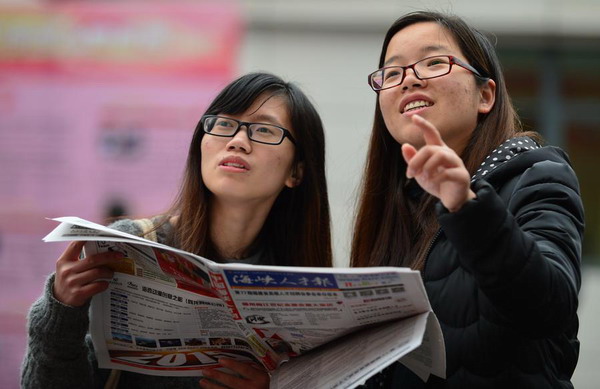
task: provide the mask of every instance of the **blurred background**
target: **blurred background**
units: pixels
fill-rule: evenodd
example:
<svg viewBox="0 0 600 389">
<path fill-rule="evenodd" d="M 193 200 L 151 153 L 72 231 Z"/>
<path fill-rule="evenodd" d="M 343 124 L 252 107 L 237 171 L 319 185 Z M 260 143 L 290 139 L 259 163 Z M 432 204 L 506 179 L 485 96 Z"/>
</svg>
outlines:
<svg viewBox="0 0 600 389">
<path fill-rule="evenodd" d="M 25 326 L 27 309 L 42 292 L 44 281 L 65 245 L 42 243 L 41 239 L 57 224 L 45 218 L 76 216 L 103 223 L 110 217 L 125 214 L 136 216 L 150 215 L 163 211 L 175 195 L 193 129 L 208 103 L 232 78 L 249 71 L 269 71 L 295 82 L 312 98 L 325 124 L 327 140 L 327 167 L 333 223 L 335 261 L 339 267 L 347 264 L 352 218 L 374 109 L 375 95 L 366 84 L 367 74 L 376 69 L 385 30 L 402 13 L 424 9 L 455 13 L 491 35 L 505 69 L 509 91 L 527 128 L 539 130 L 548 142 L 566 149 L 580 180 L 587 218 L 580 311 L 581 357 L 573 380 L 576 388 L 596 388 L 600 375 L 594 357 L 600 353 L 600 305 L 593 300 L 600 296 L 600 185 L 596 171 L 600 165 L 600 23 L 600 0 L 477 1 L 307 0 L 300 2 L 276 0 L 116 1 L 50 1 L 0 0 L 0 388 L 18 388 L 20 365 L 26 342 Z"/>
</svg>

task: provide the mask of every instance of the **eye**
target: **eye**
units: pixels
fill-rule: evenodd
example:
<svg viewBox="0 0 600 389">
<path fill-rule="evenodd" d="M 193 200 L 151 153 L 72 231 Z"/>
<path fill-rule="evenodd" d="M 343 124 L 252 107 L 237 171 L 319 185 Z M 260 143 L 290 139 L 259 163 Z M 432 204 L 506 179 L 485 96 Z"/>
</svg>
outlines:
<svg viewBox="0 0 600 389">
<path fill-rule="evenodd" d="M 396 78 L 401 76 L 402 74 L 401 68 L 399 69 L 391 68 L 393 69 L 388 69 L 383 72 L 383 79 L 386 81 L 390 79 Z"/>
<path fill-rule="evenodd" d="M 265 126 L 259 126 L 254 129 L 254 132 L 259 133 L 265 135 L 273 134 L 274 132 L 272 128 Z"/>
<path fill-rule="evenodd" d="M 224 127 L 234 127 L 234 124 L 230 121 L 223 119 L 218 118 L 215 124 L 215 126 Z"/>
<path fill-rule="evenodd" d="M 427 66 L 445 65 L 449 64 L 448 59 L 449 58 L 443 57 L 436 57 L 428 60 L 426 63 Z"/>
</svg>

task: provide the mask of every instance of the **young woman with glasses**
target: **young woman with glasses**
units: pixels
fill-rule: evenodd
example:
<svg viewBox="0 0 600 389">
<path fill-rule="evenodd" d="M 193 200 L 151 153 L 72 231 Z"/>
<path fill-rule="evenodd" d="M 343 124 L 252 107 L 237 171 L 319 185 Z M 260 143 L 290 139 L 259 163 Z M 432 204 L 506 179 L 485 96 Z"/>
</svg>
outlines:
<svg viewBox="0 0 600 389">
<path fill-rule="evenodd" d="M 540 147 L 536 133 L 523 132 L 509 98 L 494 48 L 486 37 L 457 17 L 427 12 L 416 12 L 401 17 L 388 29 L 379 61 L 379 69 L 369 75 L 369 84 L 377 95 L 375 115 L 352 244 L 352 266 L 407 266 L 421 271 L 429 298 L 443 330 L 447 362 L 446 379 L 432 376 L 425 383 L 400 363 L 393 364 L 367 382 L 366 387 L 407 388 L 464 388 L 485 387 L 570 388 L 579 350 L 577 314 L 581 252 L 584 218 L 577 179 L 564 152 L 554 147 Z"/>
<path fill-rule="evenodd" d="M 222 262 L 298 266 L 331 266 L 330 222 L 328 198 L 325 176 L 325 143 L 322 123 L 318 114 L 306 96 L 294 85 L 270 74 L 254 73 L 239 78 L 223 89 L 210 105 L 198 125 L 192 138 L 182 185 L 178 197 L 169 211 L 153 219 L 158 241 Z M 98 369 L 90 340 L 86 335 L 89 321 L 88 310 L 90 297 L 108 288 L 107 282 L 100 280 L 112 277 L 112 271 L 106 266 L 118 260 L 107 253 L 78 261 L 83 242 L 71 243 L 57 262 L 56 271 L 48 280 L 44 294 L 32 307 L 29 318 L 29 345 L 22 372 L 22 387 L 99 387 L 105 384 L 110 371 Z M 195 387 L 216 388 L 230 387 L 246 389 L 268 387 L 269 377 L 260 366 L 222 359 L 222 364 L 237 374 L 228 374 L 214 370 L 203 373 L 211 380 L 194 377 L 159 377 L 126 372 L 120 374 L 118 385 L 122 387 L 173 388 Z M 138 221 L 122 220 L 112 225 L 117 229 L 140 235 L 143 230 Z"/>
</svg>

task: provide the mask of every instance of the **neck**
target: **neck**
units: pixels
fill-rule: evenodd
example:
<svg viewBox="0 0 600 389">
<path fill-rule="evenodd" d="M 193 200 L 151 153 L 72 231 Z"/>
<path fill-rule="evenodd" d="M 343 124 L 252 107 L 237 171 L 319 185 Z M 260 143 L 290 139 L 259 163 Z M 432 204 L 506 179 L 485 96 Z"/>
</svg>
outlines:
<svg viewBox="0 0 600 389">
<path fill-rule="evenodd" d="M 213 197 L 211 202 L 210 213 L 210 238 L 219 254 L 224 258 L 234 259 L 238 259 L 246 257 L 250 255 L 249 248 L 256 239 L 265 222 L 272 205 L 241 203 L 238 201 L 224 201 Z"/>
</svg>

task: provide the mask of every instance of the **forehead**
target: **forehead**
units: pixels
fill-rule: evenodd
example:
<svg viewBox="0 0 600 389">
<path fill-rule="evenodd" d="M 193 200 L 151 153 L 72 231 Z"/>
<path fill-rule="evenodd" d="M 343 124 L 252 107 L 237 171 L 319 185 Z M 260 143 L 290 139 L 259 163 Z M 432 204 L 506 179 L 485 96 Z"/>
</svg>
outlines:
<svg viewBox="0 0 600 389">
<path fill-rule="evenodd" d="M 235 118 L 246 121 L 256 121 L 279 125 L 287 128 L 291 126 L 290 119 L 288 101 L 284 96 L 271 93 L 273 92 L 265 92 L 257 97 L 252 103 L 247 110 L 238 115 L 234 115 Z"/>
<path fill-rule="evenodd" d="M 385 61 L 385 65 L 410 61 L 416 61 L 427 56 L 447 54 L 451 55 L 462 56 L 462 53 L 454 37 L 446 28 L 435 22 L 420 22 L 408 26 L 397 32 L 390 41 L 386 51 Z"/>
</svg>

